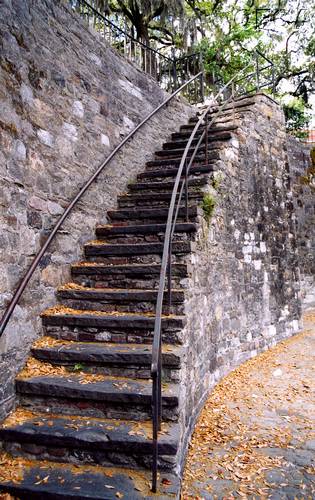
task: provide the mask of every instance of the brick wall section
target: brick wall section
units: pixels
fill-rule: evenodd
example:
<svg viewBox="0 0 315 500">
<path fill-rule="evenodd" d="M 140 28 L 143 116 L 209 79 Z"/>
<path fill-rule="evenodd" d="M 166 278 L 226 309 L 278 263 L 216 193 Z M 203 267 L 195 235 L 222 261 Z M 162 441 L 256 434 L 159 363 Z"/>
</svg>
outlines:
<svg viewBox="0 0 315 500">
<path fill-rule="evenodd" d="M 182 398 L 182 412 L 183 446 L 184 448 L 198 413 L 208 392 L 222 376 L 241 363 L 298 330 L 300 313 L 299 282 L 294 217 L 292 210 L 292 194 L 285 143 L 286 137 L 283 114 L 277 104 L 266 96 L 258 95 L 251 111 L 241 114 L 238 120 L 239 127 L 229 145 L 223 146 L 217 167 L 215 188 L 209 183 L 208 190 L 216 199 L 217 206 L 209 224 L 203 219 L 196 243 L 196 252 L 191 256 L 190 275 L 187 285 L 185 309 L 188 322 L 182 335 L 186 348 L 186 362 L 183 369 Z"/>
<path fill-rule="evenodd" d="M 1 253 L 0 312 L 3 311 L 20 279 L 60 214 L 89 176 L 129 131 L 154 108 L 165 99 L 166 95 L 154 81 L 102 43 L 64 3 L 53 0 L 5 0 L 0 7 L 0 194 L 1 219 L 0 244 Z M 82 243 L 91 238 L 96 222 L 106 222 L 106 211 L 116 205 L 117 195 L 125 192 L 127 183 L 144 167 L 145 162 L 181 124 L 186 123 L 193 110 L 180 100 L 176 101 L 154 118 L 132 141 L 109 167 L 84 197 L 72 214 L 49 251 L 17 308 L 14 316 L 0 342 L 0 406 L 4 413 L 11 402 L 14 375 L 27 356 L 29 346 L 40 330 L 39 312 L 55 302 L 54 288 L 68 279 L 69 264 L 81 257 Z"/>
<path fill-rule="evenodd" d="M 309 294 L 314 286 L 315 268 L 315 204 L 314 200 L 315 190 L 315 165 L 311 165 L 310 148 L 311 147 L 302 143 L 294 137 L 288 135 L 287 139 L 288 157 L 293 188 L 293 198 L 296 226 L 297 239 L 301 280 L 301 290 L 303 299 Z"/>
</svg>

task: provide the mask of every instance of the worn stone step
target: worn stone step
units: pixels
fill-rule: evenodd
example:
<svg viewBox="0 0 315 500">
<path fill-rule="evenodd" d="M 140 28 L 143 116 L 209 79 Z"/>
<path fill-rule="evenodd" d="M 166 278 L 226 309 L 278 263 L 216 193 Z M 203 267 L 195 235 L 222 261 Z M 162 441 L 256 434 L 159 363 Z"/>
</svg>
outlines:
<svg viewBox="0 0 315 500">
<path fill-rule="evenodd" d="M 145 172 L 137 175 L 137 179 L 147 178 L 146 174 L 155 170 L 161 173 L 164 172 L 164 174 L 160 176 L 161 178 L 166 177 L 172 177 L 177 175 L 178 168 L 182 159 L 182 155 L 178 155 L 180 156 L 169 158 L 159 158 L 155 160 L 151 160 L 146 163 L 146 168 Z M 202 150 L 196 154 L 192 167 L 190 169 L 189 175 L 197 175 L 201 173 L 208 173 L 213 171 L 207 169 L 212 165 L 205 165 L 205 154 Z M 209 162 L 221 159 L 220 158 L 220 151 L 210 151 L 208 157 L 209 155 Z M 191 154 L 187 156 L 190 158 Z"/>
<path fill-rule="evenodd" d="M 120 208 L 130 207 L 137 206 L 153 206 L 158 205 L 169 206 L 172 194 L 171 192 L 167 193 L 152 193 L 145 194 L 147 193 L 137 194 L 127 194 L 123 195 L 118 198 L 118 204 Z M 204 193 L 189 190 L 189 196 L 190 204 L 195 203 L 197 199 L 198 201 L 203 199 Z M 175 198 L 178 199 L 178 196 Z"/>
<path fill-rule="evenodd" d="M 139 279 L 142 277 L 146 277 L 151 278 L 152 276 L 159 277 L 162 265 L 158 264 L 147 265 L 143 264 L 119 265 L 106 265 L 99 263 L 85 262 L 81 262 L 76 264 L 72 264 L 71 269 L 72 275 L 78 275 L 82 274 L 87 275 L 98 275 L 102 277 L 110 275 L 111 276 L 121 276 L 124 278 L 132 278 Z M 181 278 L 187 277 L 187 266 L 184 264 L 176 264 L 174 263 L 172 267 L 172 272 L 174 276 L 178 276 Z"/>
<path fill-rule="evenodd" d="M 96 228 L 96 236 L 99 238 L 109 238 L 118 236 L 131 235 L 153 235 L 157 233 L 165 233 L 166 224 L 148 224 L 134 225 L 128 224 L 130 225 L 98 225 Z M 197 228 L 196 224 L 192 223 L 177 223 L 175 227 L 175 233 L 188 233 L 195 232 Z"/>
<path fill-rule="evenodd" d="M 108 216 L 111 220 L 118 221 L 148 220 L 162 219 L 167 220 L 168 212 L 168 208 L 146 208 L 141 211 L 137 209 L 120 209 L 116 210 L 108 211 Z M 197 205 L 194 205 L 189 207 L 188 213 L 189 217 L 193 219 L 197 217 L 201 212 Z M 183 218 L 186 214 L 185 207 L 179 208 L 178 216 Z"/>
<path fill-rule="evenodd" d="M 146 329 L 154 327 L 155 315 L 146 313 L 114 313 L 95 311 L 80 310 L 65 308 L 62 306 L 57 306 L 46 310 L 41 314 L 43 325 L 62 326 L 69 325 L 77 327 L 100 328 L 123 328 L 127 330 L 138 329 Z M 164 315 L 162 318 L 162 327 L 166 327 L 170 328 L 179 329 L 183 327 L 185 323 L 185 317 L 172 315 L 168 316 Z"/>
<path fill-rule="evenodd" d="M 4 465 L 7 475 L 15 473 L 19 470 L 23 470 L 20 481 L 2 479 L 0 470 L 0 492 L 8 493 L 22 500 L 115 500 L 119 498 L 134 500 L 152 499 L 151 486 L 151 476 L 150 471 L 137 471 L 127 468 L 105 467 L 86 465 L 79 468 L 69 464 L 60 464 L 50 461 L 40 463 L 35 460 L 16 459 L 16 463 L 7 456 L 2 453 L 1 460 Z M 159 482 L 159 494 L 154 496 L 155 500 L 177 499 L 180 487 L 180 481 L 178 477 L 172 474 L 163 473 Z M 6 457 L 8 462 L 6 466 Z"/>
<path fill-rule="evenodd" d="M 64 306 L 75 309 L 83 310 L 104 311 L 113 311 L 138 313 L 147 312 L 154 312 L 157 298 L 157 290 L 151 289 L 130 289 L 124 288 L 116 289 L 83 287 L 74 283 L 70 283 L 63 286 L 58 289 L 57 296 Z M 176 289 L 172 291 L 172 307 L 171 312 L 176 314 L 184 312 L 184 292 Z M 165 304 L 167 303 L 168 297 L 168 292 L 165 292 Z M 164 312 L 168 312 L 167 304 L 166 307 Z"/>
<path fill-rule="evenodd" d="M 27 412 L 22 408 L 18 408 L 9 417 L 0 428 L 0 439 L 4 442 L 6 451 L 39 460 L 46 459 L 79 464 L 87 463 L 105 466 L 116 466 L 143 467 L 150 465 L 152 458 L 152 421 L 141 421 L 143 422 L 81 417 L 50 415 L 34 412 Z M 179 437 L 179 427 L 177 423 L 169 423 L 165 422 L 158 443 L 160 455 L 173 456 L 177 453 Z M 160 460 L 160 465 L 163 469 L 163 460 Z M 172 462 L 170 459 L 169 470 Z"/>
<path fill-rule="evenodd" d="M 252 110 L 251 106 L 255 104 L 255 100 L 249 97 L 241 97 L 243 98 L 235 99 L 234 101 L 234 105 L 233 102 L 227 103 L 222 109 L 220 113 L 220 116 L 233 111 L 234 108 L 235 110 L 236 111 L 241 112 L 245 109 L 248 110 Z M 220 106 L 213 106 L 210 111 L 210 116 L 211 116 L 218 112 L 223 103 L 221 103 Z M 197 115 L 190 118 L 188 122 L 195 123 L 199 118 L 198 114 Z"/>
<path fill-rule="evenodd" d="M 151 379 L 151 360 L 152 346 L 147 344 L 129 344 L 81 342 L 72 342 L 61 340 L 54 340 L 50 337 L 42 337 L 31 349 L 32 356 L 41 361 L 48 362 L 54 365 L 65 365 L 69 371 L 78 371 L 96 374 L 103 374 L 105 375 L 146 379 Z M 182 347 L 166 344 L 162 347 L 163 373 L 163 381 L 172 382 L 178 382 L 179 378 L 178 372 L 183 354 Z"/>
<path fill-rule="evenodd" d="M 138 179 L 146 179 L 157 178 L 164 179 L 167 177 L 171 178 L 176 177 L 178 170 L 178 166 L 174 167 L 167 166 L 157 164 L 159 165 L 147 166 L 145 171 L 138 175 Z M 196 176 L 205 174 L 209 174 L 215 170 L 216 161 L 220 159 L 220 151 L 218 150 L 209 152 L 208 165 L 204 165 L 197 162 L 194 166 L 190 167 L 189 174 L 189 179 L 193 179 L 195 175 Z M 199 151 L 200 155 L 203 155 L 203 164 L 205 161 L 205 154 L 204 148 Z M 183 170 L 182 178 L 185 176 L 184 171 Z M 172 161 L 171 155 L 168 160 Z M 178 160 L 181 157 L 177 157 Z"/>
<path fill-rule="evenodd" d="M 158 192 L 162 193 L 171 191 L 174 186 L 175 179 L 171 181 L 147 182 L 136 182 L 127 186 L 131 192 L 135 192 L 139 191 L 144 192 L 147 194 Z M 189 180 L 189 189 L 196 188 L 197 192 L 201 188 L 207 185 L 209 181 L 208 176 L 201 176 L 197 178 L 193 178 Z"/>
<path fill-rule="evenodd" d="M 152 380 L 102 376 L 102 381 L 90 381 L 88 374 L 83 374 L 64 376 L 51 374 L 44 376 L 19 376 L 16 380 L 16 389 L 19 399 L 20 405 L 34 411 L 46 412 L 48 407 L 52 414 L 80 415 L 101 418 L 115 418 L 131 420 L 140 420 L 149 419 L 151 415 L 152 393 Z M 163 419 L 176 421 L 178 417 L 178 394 L 179 388 L 178 384 L 168 383 L 163 383 L 162 393 Z"/>
<path fill-rule="evenodd" d="M 96 287 L 145 288 L 149 288 L 154 289 L 158 287 L 161 266 L 158 264 L 152 264 L 110 265 L 106 265 L 101 263 L 83 262 L 71 265 L 72 279 L 82 285 L 92 287 Z M 187 264 L 174 263 L 172 266 L 172 285 L 178 287 L 181 280 L 187 278 Z"/>
<path fill-rule="evenodd" d="M 231 123 L 230 124 L 216 125 L 209 128 L 209 135 L 216 136 L 216 134 L 220 134 L 224 132 L 232 132 L 237 130 L 238 126 Z M 180 132 L 174 132 L 172 135 L 172 139 L 176 140 L 179 139 L 189 138 L 195 126 L 192 122 L 191 124 L 187 125 L 183 125 L 180 130 Z M 195 137 L 200 136 L 204 130 L 204 126 L 202 124 L 197 131 Z"/>
<path fill-rule="evenodd" d="M 180 158 L 183 156 L 185 149 L 185 145 L 184 147 L 170 148 L 160 150 L 155 152 L 155 155 L 159 158 L 166 158 L 171 159 L 176 158 Z M 213 144 L 208 145 L 209 156 L 208 154 L 210 160 L 214 160 L 219 159 L 219 152 L 220 148 L 219 144 L 215 143 Z M 191 146 L 188 151 L 188 157 L 189 159 L 195 150 L 195 146 Z M 200 145 L 198 153 L 204 153 L 205 149 L 205 145 Z M 197 166 L 194 168 L 198 168 L 198 164 Z"/>
<path fill-rule="evenodd" d="M 32 355 L 37 359 L 55 364 L 79 364 L 99 366 L 107 365 L 126 366 L 151 366 L 152 352 L 152 347 L 147 345 L 101 343 L 61 342 L 51 343 L 50 337 L 42 337 L 41 342 L 42 346 L 36 346 L 31 348 Z M 165 344 L 162 349 L 163 368 L 168 367 L 179 369 L 180 365 L 182 350 L 180 346 L 166 345 Z M 84 365 L 80 369 L 84 370 Z M 47 345 L 44 344 L 47 339 Z"/>
<path fill-rule="evenodd" d="M 220 144 L 224 141 L 230 140 L 233 136 L 234 135 L 230 132 L 222 132 L 224 133 L 219 133 L 214 137 L 211 132 L 207 135 L 209 135 L 208 140 L 209 144 L 209 148 L 214 142 L 214 146 L 216 143 Z M 189 139 L 185 140 L 172 140 L 174 141 L 164 143 L 163 148 L 167 150 L 171 150 L 181 148 L 185 148 L 187 144 L 188 140 Z M 192 142 L 193 145 L 197 143 L 199 139 L 198 138 L 194 138 Z M 203 145 L 205 141 L 205 138 L 202 143 Z"/>
<path fill-rule="evenodd" d="M 42 315 L 43 330 L 45 334 L 54 338 L 68 340 L 86 342 L 101 342 L 147 344 L 151 344 L 153 335 L 155 317 L 154 313 L 107 312 L 72 309 L 61 306 L 57 306 L 47 310 Z M 162 314 L 162 334 L 163 342 L 173 344 L 179 344 L 182 342 L 181 331 L 185 323 L 186 317 L 179 315 L 170 315 Z"/>
<path fill-rule="evenodd" d="M 143 263 L 147 264 L 152 263 L 160 263 L 162 256 L 164 246 L 164 242 L 142 243 L 111 243 L 106 243 L 101 240 L 95 240 L 97 242 L 87 243 L 84 247 L 86 258 L 94 261 L 98 261 L 109 264 L 120 264 Z M 191 241 L 179 241 L 175 240 L 172 245 L 172 262 L 182 259 L 193 250 L 195 244 Z"/>
<path fill-rule="evenodd" d="M 135 302 L 155 302 L 157 298 L 157 290 L 126 289 L 113 289 L 99 288 L 77 287 L 73 286 L 74 284 L 69 285 L 65 285 L 59 288 L 57 294 L 58 298 L 63 299 L 69 299 L 87 301 L 102 301 L 112 303 L 120 302 L 124 303 Z M 180 303 L 184 301 L 184 292 L 181 290 L 172 290 L 172 300 L 176 303 Z M 166 297 L 167 299 L 167 292 Z"/>
</svg>

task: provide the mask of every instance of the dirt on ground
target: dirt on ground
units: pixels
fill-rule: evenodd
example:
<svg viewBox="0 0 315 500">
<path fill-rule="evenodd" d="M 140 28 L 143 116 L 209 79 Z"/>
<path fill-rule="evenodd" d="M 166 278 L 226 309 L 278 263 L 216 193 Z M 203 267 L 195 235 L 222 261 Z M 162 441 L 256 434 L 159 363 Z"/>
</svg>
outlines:
<svg viewBox="0 0 315 500">
<path fill-rule="evenodd" d="M 315 500 L 315 317 L 315 309 L 304 313 L 304 329 L 299 333 L 247 362 L 232 372 L 218 384 L 209 397 L 197 423 L 191 442 L 187 458 L 182 489 L 182 500 L 220 499 L 225 500 L 237 498 L 283 500 Z"/>
</svg>

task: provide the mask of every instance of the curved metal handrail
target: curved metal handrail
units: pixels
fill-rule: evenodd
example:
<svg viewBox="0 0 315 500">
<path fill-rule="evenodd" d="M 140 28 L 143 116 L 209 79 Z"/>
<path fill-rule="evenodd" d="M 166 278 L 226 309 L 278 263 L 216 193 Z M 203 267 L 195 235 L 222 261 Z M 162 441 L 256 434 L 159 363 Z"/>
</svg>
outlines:
<svg viewBox="0 0 315 500">
<path fill-rule="evenodd" d="M 162 259 L 158 292 L 156 306 L 156 312 L 152 347 L 151 376 L 153 381 L 152 394 L 153 438 L 153 454 L 152 477 L 152 491 L 156 493 L 157 487 L 158 449 L 158 431 L 160 430 L 161 418 L 161 331 L 162 313 L 167 267 L 170 266 L 171 254 L 172 237 L 174 233 L 178 213 L 185 184 L 187 194 L 187 179 L 189 172 L 191 166 L 208 129 L 213 123 L 226 106 L 234 97 L 234 91 L 231 97 L 222 104 L 214 116 L 201 135 L 196 145 L 188 163 L 187 158 L 190 148 L 198 130 L 207 117 L 210 110 L 215 106 L 211 103 L 201 115 L 194 128 L 189 138 L 179 165 L 173 189 L 169 207 L 164 239 Z M 231 78 L 217 94 L 214 98 L 215 102 L 220 97 L 229 86 L 233 85 L 237 77 L 251 66 L 251 62 Z M 178 197 L 177 206 L 175 210 L 176 199 L 181 178 L 185 168 L 185 176 Z M 169 300 L 171 290 L 169 277 Z"/>
<path fill-rule="evenodd" d="M 202 75 L 202 72 L 199 72 L 182 85 L 157 107 L 144 118 L 123 140 L 110 154 L 106 160 L 99 166 L 95 172 L 85 183 L 78 193 L 65 210 L 59 219 L 42 247 L 34 259 L 15 292 L 0 322 L 0 337 L 1 337 L 21 296 L 38 266 L 41 259 L 52 242 L 63 223 L 79 200 L 113 158 L 122 148 L 136 133 L 140 129 L 159 111 L 164 107 L 179 93 L 191 83 Z"/>
</svg>

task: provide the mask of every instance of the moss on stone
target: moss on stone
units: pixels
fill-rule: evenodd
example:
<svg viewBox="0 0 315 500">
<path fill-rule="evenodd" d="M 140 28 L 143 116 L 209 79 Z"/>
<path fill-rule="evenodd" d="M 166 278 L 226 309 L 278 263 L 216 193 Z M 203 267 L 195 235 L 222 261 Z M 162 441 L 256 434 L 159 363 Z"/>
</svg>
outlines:
<svg viewBox="0 0 315 500">
<path fill-rule="evenodd" d="M 204 216 L 208 224 L 209 224 L 213 214 L 216 205 L 216 201 L 213 195 L 212 195 L 208 193 L 204 195 L 202 202 L 202 207 L 204 214 Z"/>
</svg>

